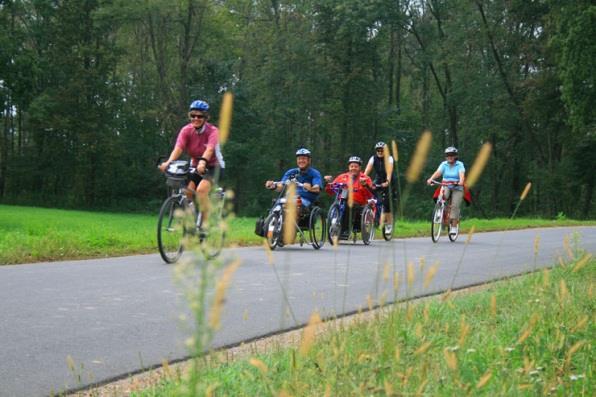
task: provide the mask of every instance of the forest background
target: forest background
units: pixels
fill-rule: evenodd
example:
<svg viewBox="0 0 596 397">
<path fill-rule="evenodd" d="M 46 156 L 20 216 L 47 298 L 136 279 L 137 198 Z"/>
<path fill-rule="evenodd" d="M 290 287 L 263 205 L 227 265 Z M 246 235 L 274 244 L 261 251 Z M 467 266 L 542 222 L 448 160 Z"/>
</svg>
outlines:
<svg viewBox="0 0 596 397">
<path fill-rule="evenodd" d="M 474 203 L 465 213 L 483 217 L 510 215 L 525 185 L 532 181 L 532 190 L 518 214 L 551 217 L 596 218 L 593 200 L 596 164 L 595 86 L 596 54 L 596 5 L 586 0 L 184 0 L 0 0 L 0 203 L 118 211 L 140 210 L 156 212 L 166 193 L 164 180 L 155 167 L 158 156 L 169 154 L 179 129 L 187 122 L 188 104 L 194 99 L 206 99 L 212 106 L 212 120 L 216 125 L 223 93 L 230 90 L 235 95 L 231 137 L 223 149 L 226 165 L 224 184 L 235 191 L 235 208 L 239 215 L 255 215 L 267 209 L 272 195 L 262 187 L 265 180 L 280 178 L 281 171 L 295 165 L 294 150 L 304 145 L 313 151 L 313 165 L 327 175 L 344 171 L 349 154 L 369 159 L 376 141 L 397 142 L 400 182 L 422 130 L 433 131 L 433 146 L 423 175 L 426 179 L 443 159 L 443 148 L 453 144 L 460 149 L 461 159 L 470 167 L 480 147 L 488 141 L 493 145 L 492 156 L 482 178 L 473 189 Z M 403 213 L 409 218 L 424 218 L 432 211 L 431 190 L 421 182 L 413 185 Z"/>
</svg>

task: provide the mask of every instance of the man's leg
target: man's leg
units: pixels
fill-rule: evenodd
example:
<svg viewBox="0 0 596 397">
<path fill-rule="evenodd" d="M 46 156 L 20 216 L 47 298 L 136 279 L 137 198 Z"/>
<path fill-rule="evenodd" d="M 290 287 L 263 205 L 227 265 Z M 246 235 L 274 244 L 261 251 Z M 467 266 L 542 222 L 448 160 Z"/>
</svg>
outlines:
<svg viewBox="0 0 596 397">
<path fill-rule="evenodd" d="M 201 227 L 205 230 L 208 226 L 208 219 L 210 203 L 209 200 L 209 193 L 211 189 L 212 184 L 210 180 L 203 178 L 200 182 L 196 189 L 197 194 L 200 208 L 201 212 L 202 220 Z"/>
</svg>

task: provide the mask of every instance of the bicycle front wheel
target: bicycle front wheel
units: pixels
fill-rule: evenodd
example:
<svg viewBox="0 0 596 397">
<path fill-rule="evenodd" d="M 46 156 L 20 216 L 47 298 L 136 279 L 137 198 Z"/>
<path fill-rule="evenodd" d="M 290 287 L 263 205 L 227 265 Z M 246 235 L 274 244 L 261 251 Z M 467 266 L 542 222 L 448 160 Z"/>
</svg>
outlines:
<svg viewBox="0 0 596 397">
<path fill-rule="evenodd" d="M 330 208 L 328 212 L 326 224 L 327 230 L 327 236 L 329 241 L 331 245 L 338 244 L 341 228 L 340 209 L 338 204 L 333 204 Z"/>
<path fill-rule="evenodd" d="M 434 209 L 432 218 L 431 227 L 431 235 L 432 241 L 436 243 L 440 238 L 443 221 L 443 208 L 441 203 L 437 202 Z"/>
<path fill-rule="evenodd" d="M 166 263 L 175 263 L 180 257 L 184 249 L 183 240 L 185 235 L 184 218 L 184 208 L 181 204 L 179 197 L 173 196 L 165 200 L 160 210 L 157 228 L 157 239 L 159 251 L 161 256 Z"/>
<path fill-rule="evenodd" d="M 364 207 L 361 217 L 361 234 L 364 245 L 369 245 L 374 238 L 375 227 L 374 224 L 374 214 L 371 208 L 368 205 Z"/>
</svg>

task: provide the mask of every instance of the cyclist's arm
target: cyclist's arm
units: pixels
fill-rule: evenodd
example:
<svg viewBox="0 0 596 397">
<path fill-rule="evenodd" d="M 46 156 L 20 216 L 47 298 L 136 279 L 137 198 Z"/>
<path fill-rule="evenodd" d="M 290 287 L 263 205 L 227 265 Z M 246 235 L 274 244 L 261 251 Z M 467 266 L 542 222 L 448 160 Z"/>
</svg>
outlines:
<svg viewBox="0 0 596 397">
<path fill-rule="evenodd" d="M 369 176 L 372 171 L 373 165 L 373 157 L 371 157 L 368 162 L 365 168 L 364 174 L 368 176 Z"/>
<path fill-rule="evenodd" d="M 427 185 L 428 183 L 430 185 L 432 180 L 437 178 L 442 175 L 442 171 L 440 166 L 431 176 L 427 181 Z"/>
<path fill-rule="evenodd" d="M 175 146 L 175 147 L 171 153 L 167 161 L 163 162 L 159 167 L 159 168 L 162 172 L 166 170 L 167 166 L 173 161 L 177 160 L 182 154 L 183 153 L 183 149 L 178 146 Z"/>
<path fill-rule="evenodd" d="M 461 170 L 459 173 L 459 180 L 458 184 L 462 186 L 464 185 L 465 181 L 465 170 Z"/>
</svg>

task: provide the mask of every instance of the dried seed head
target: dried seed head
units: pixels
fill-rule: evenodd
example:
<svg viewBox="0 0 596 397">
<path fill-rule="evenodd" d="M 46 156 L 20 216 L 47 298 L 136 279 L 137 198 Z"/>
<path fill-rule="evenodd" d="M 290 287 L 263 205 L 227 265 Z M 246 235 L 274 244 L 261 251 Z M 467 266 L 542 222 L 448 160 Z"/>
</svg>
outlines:
<svg viewBox="0 0 596 397">
<path fill-rule="evenodd" d="M 469 174 L 466 179 L 466 183 L 468 187 L 472 187 L 475 185 L 483 171 L 490 156 L 492 149 L 492 145 L 489 143 L 485 143 L 481 148 L 473 164 Z"/>
<path fill-rule="evenodd" d="M 432 140 L 432 135 L 430 131 L 425 131 L 422 135 L 418 141 L 415 151 L 407 171 L 406 172 L 406 178 L 409 183 L 413 183 L 417 181 L 426 161 L 431 144 Z"/>
<path fill-rule="evenodd" d="M 219 124 L 219 141 L 222 146 L 227 142 L 229 135 L 232 115 L 233 105 L 233 94 L 230 92 L 226 92 L 223 97 L 220 113 Z"/>
</svg>

